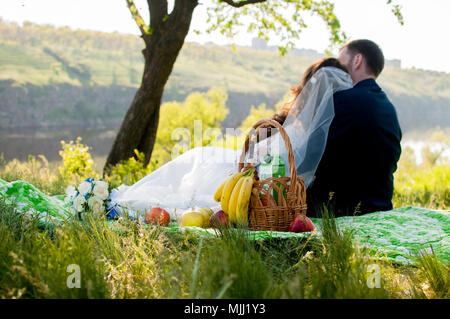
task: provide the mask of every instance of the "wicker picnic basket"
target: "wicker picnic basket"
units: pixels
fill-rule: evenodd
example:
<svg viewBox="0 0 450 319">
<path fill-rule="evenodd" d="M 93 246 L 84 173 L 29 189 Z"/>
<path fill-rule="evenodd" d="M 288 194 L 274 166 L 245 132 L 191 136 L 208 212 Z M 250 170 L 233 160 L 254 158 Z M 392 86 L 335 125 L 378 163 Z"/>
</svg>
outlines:
<svg viewBox="0 0 450 319">
<path fill-rule="evenodd" d="M 306 216 L 307 205 L 306 204 L 306 190 L 303 178 L 297 176 L 296 166 L 291 143 L 289 138 L 282 126 L 276 121 L 269 119 L 263 119 L 252 125 L 255 130 L 264 125 L 271 125 L 278 129 L 283 139 L 288 151 L 288 159 L 290 170 L 290 177 L 273 177 L 262 180 L 255 180 L 252 191 L 249 208 L 248 226 L 250 230 L 255 230 L 288 231 L 289 226 L 296 216 Z M 247 167 L 245 163 L 245 156 L 249 149 L 250 135 L 253 130 L 247 135 L 243 148 L 239 163 L 239 171 Z M 272 190 L 278 193 L 278 204 L 272 196 Z"/>
</svg>

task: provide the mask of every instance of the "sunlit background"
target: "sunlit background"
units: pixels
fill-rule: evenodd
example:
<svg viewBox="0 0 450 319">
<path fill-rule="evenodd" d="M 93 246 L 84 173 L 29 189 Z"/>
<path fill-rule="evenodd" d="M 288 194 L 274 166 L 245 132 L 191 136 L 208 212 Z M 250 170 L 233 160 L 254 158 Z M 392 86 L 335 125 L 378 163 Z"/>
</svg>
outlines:
<svg viewBox="0 0 450 319">
<path fill-rule="evenodd" d="M 385 0 L 335 0 L 335 12 L 340 20 L 343 30 L 350 39 L 367 38 L 377 42 L 383 50 L 386 58 L 405 71 L 411 68 L 450 73 L 450 60 L 448 56 L 450 44 L 445 34 L 450 28 L 450 20 L 447 15 L 450 10 L 450 1 L 444 0 L 398 0 L 393 2 L 400 5 L 405 22 L 403 27 L 391 11 L 392 7 L 387 5 Z M 16 23 L 20 26 L 27 21 L 41 25 L 51 25 L 57 27 L 67 26 L 73 30 L 91 30 L 112 33 L 139 35 L 139 31 L 126 6 L 125 0 L 18 0 L 0 2 L 0 17 L 8 23 Z M 6 159 L 17 157 L 25 159 L 28 153 L 37 154 L 41 151 L 51 159 L 58 159 L 59 140 L 75 139 L 79 134 L 93 149 L 94 154 L 103 157 L 107 154 L 120 122 L 113 125 L 99 125 L 90 128 L 74 126 L 52 131 L 45 125 L 38 128 L 22 127 L 16 130 L 9 127 L 8 134 L 4 133 L 0 140 L 0 144 Z M 247 32 L 242 32 L 232 39 L 227 38 L 217 33 L 209 34 L 203 32 L 206 25 L 206 6 L 210 2 L 203 0 L 195 10 L 190 32 L 187 38 L 188 43 L 227 45 L 233 43 L 239 46 L 251 47 L 255 35 Z M 317 17 L 306 14 L 304 18 L 308 26 L 300 35 L 300 39 L 294 41 L 297 48 L 313 50 L 320 54 L 328 47 L 328 32 L 323 22 Z M 448 115 L 450 96 L 448 90 L 450 77 L 433 75 L 431 86 L 440 88 L 441 92 L 434 97 L 430 90 L 419 93 L 426 96 L 425 101 L 441 100 L 432 102 L 442 110 L 432 116 L 442 123 Z M 426 144 L 432 128 L 414 130 L 408 126 L 405 131 L 404 145 L 412 146 L 418 162 L 422 161 L 421 149 Z M 381 82 L 394 100 L 406 92 L 416 96 L 415 88 L 424 86 L 427 82 L 420 82 L 411 89 L 405 81 L 398 80 L 387 82 L 382 77 Z M 229 80 L 224 78 L 223 82 L 210 84 L 216 86 L 225 85 L 230 94 L 229 103 L 244 103 L 234 96 L 233 88 L 227 87 Z M 248 104 L 271 103 L 277 102 L 282 96 L 275 96 L 266 101 L 250 97 L 244 102 Z M 135 0 L 145 21 L 149 20 L 148 10 L 146 0 Z M 166 91 L 169 97 L 176 95 L 180 101 L 186 93 L 172 94 L 174 89 L 170 81 Z M 125 101 L 131 98 L 137 84 L 130 87 L 125 85 Z M 406 116 L 403 110 L 409 104 L 403 100 L 397 105 L 402 119 Z M 281 44 L 277 38 L 271 37 L 268 46 Z M 229 116 L 225 122 L 229 126 L 239 124 Z M 175 82 L 178 72 L 177 64 L 170 80 Z M 123 102 L 120 112 L 125 112 L 128 102 Z M 8 79 L 8 75 L 2 74 L 0 63 L 0 79 Z M 391 71 L 386 71 L 386 78 L 391 78 Z M 137 66 L 134 72 L 141 73 L 141 67 Z M 444 155 L 449 157 L 450 151 L 445 150 Z M 391 90 L 391 85 L 395 85 L 395 90 Z M 426 136 L 420 134 L 427 130 Z M 423 102 L 416 101 L 417 106 Z M 195 30 L 202 31 L 198 35 Z M 180 64 L 184 61 L 180 56 Z M 131 53 L 138 56 L 139 52 Z"/>
</svg>

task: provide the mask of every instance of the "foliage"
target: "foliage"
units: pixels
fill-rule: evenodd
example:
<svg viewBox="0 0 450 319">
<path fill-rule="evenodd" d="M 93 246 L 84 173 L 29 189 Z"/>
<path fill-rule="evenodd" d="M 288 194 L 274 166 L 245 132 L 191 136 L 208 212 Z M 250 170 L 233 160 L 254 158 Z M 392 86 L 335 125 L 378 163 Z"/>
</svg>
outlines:
<svg viewBox="0 0 450 319">
<path fill-rule="evenodd" d="M 402 25 L 404 25 L 404 21 L 403 16 L 401 12 L 401 6 L 397 4 L 394 3 L 393 5 L 392 0 L 387 0 L 387 4 L 390 5 L 392 5 L 392 9 L 391 9 L 393 14 L 397 17 L 398 22 Z"/>
<path fill-rule="evenodd" d="M 239 127 L 235 129 L 231 128 L 226 128 L 225 133 L 218 138 L 211 142 L 211 146 L 223 147 L 229 149 L 241 149 L 245 141 L 247 135 L 250 129 L 259 119 L 264 118 L 270 118 L 274 113 L 274 109 L 266 109 L 265 104 L 261 104 L 256 108 L 252 105 L 250 112 L 246 118 L 244 119 Z"/>
<path fill-rule="evenodd" d="M 424 165 L 428 167 L 432 167 L 436 164 L 444 164 L 449 161 L 441 155 L 450 148 L 450 139 L 445 133 L 445 132 L 440 129 L 437 130 L 435 130 L 429 138 L 427 143 L 422 150 L 422 156 Z M 436 146 L 433 150 L 433 146 Z"/>
<path fill-rule="evenodd" d="M 310 12 L 319 16 L 326 24 L 330 33 L 330 44 L 343 43 L 346 39 L 346 35 L 340 29 L 340 23 L 334 12 L 334 5 L 329 1 L 311 1 L 261 1 L 254 5 L 248 5 L 242 8 L 235 8 L 229 5 L 229 1 L 217 1 L 211 6 L 207 7 L 208 18 L 207 22 L 208 24 L 207 34 L 216 31 L 231 38 L 246 27 L 246 32 L 256 34 L 259 38 L 267 40 L 275 36 L 280 38 L 283 44 L 278 47 L 279 53 L 283 55 L 287 53 L 288 50 L 293 48 L 295 39 L 299 39 L 301 31 L 307 27 L 303 17 L 305 12 Z"/>
<path fill-rule="evenodd" d="M 109 184 L 110 188 L 116 188 L 122 184 L 128 185 L 132 185 L 147 175 L 154 170 L 157 165 L 157 161 L 151 161 L 149 165 L 145 167 L 144 162 L 145 154 L 136 150 L 135 151 L 135 157 L 132 157 L 127 160 L 121 162 L 112 168 L 109 175 L 105 176 L 106 180 Z"/>
<path fill-rule="evenodd" d="M 153 31 L 150 27 L 146 25 L 137 8 L 135 5 L 133 0 L 127 0 L 127 5 L 129 10 L 132 15 L 132 16 L 139 28 L 143 34 L 151 35 Z"/>
<path fill-rule="evenodd" d="M 61 141 L 62 149 L 59 153 L 62 158 L 62 166 L 59 167 L 59 171 L 63 179 L 70 184 L 78 184 L 82 180 L 89 177 L 98 178 L 98 173 L 94 172 L 92 168 L 93 162 L 91 155 L 89 152 L 89 147 L 81 143 L 82 138 L 78 137 L 75 142 L 71 141 L 68 143 L 64 141 Z"/>
<path fill-rule="evenodd" d="M 245 119 L 242 123 L 240 127 L 244 133 L 248 132 L 253 125 L 258 121 L 261 119 L 266 118 L 270 118 L 274 115 L 275 111 L 272 109 L 266 109 L 266 105 L 265 104 L 261 104 L 256 108 L 253 106 L 251 107 L 249 115 Z"/>
<path fill-rule="evenodd" d="M 227 94 L 224 89 L 214 88 L 205 93 L 196 92 L 189 95 L 183 103 L 175 102 L 170 102 L 164 103 L 161 107 L 161 111 L 155 146 L 152 155 L 152 159 L 157 161 L 161 165 L 171 159 L 183 153 L 189 148 L 209 145 L 213 141 L 221 134 L 219 128 L 228 111 L 225 105 L 227 98 Z"/>
<path fill-rule="evenodd" d="M 212 142 L 210 145 L 211 146 L 221 147 L 234 150 L 241 149 L 245 141 L 245 132 L 243 131 L 239 128 L 235 129 L 232 129 L 227 132 Z"/>
<path fill-rule="evenodd" d="M 328 28 L 330 35 L 330 49 L 336 44 L 343 43 L 347 40 L 345 33 L 341 31 L 340 23 L 334 12 L 334 1 L 320 1 L 310 0 L 296 1 L 278 0 L 274 1 L 260 0 L 243 1 L 225 0 L 215 0 L 205 6 L 208 14 L 206 32 L 211 33 L 216 31 L 232 39 L 239 32 L 247 32 L 267 41 L 272 37 L 280 38 L 282 44 L 278 46 L 278 52 L 282 55 L 286 54 L 288 50 L 294 47 L 294 40 L 300 38 L 301 31 L 307 27 L 303 17 L 306 13 L 310 13 L 321 18 Z M 150 25 L 146 25 L 133 0 L 127 0 L 127 5 L 133 18 L 144 37 L 153 34 L 151 26 L 154 22 L 150 20 Z M 152 8 L 149 1 L 149 8 L 150 14 L 155 20 L 166 22 L 172 14 L 167 12 L 167 3 Z M 399 5 L 391 4 L 392 0 L 388 0 L 387 4 L 392 6 L 392 11 L 398 20 L 403 26 L 403 17 Z M 199 30 L 193 31 L 198 34 L 202 32 Z M 165 6 L 164 10 L 160 9 Z"/>
</svg>

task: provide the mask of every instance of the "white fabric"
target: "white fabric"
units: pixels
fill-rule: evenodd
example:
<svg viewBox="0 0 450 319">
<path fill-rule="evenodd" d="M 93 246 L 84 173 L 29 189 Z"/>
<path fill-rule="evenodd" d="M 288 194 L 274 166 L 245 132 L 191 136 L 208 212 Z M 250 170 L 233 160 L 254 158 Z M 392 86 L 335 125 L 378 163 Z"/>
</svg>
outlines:
<svg viewBox="0 0 450 319">
<path fill-rule="evenodd" d="M 153 206 L 163 207 L 173 214 L 177 210 L 187 209 L 193 207 L 209 207 L 215 209 L 219 207 L 217 202 L 213 201 L 213 194 L 222 181 L 231 173 L 237 172 L 238 151 L 217 147 L 196 147 L 182 154 L 162 166 L 131 186 L 120 185 L 118 191 L 111 194 L 112 205 L 116 203 L 123 207 L 143 213 Z"/>
<path fill-rule="evenodd" d="M 176 209 L 181 210 L 193 207 L 210 207 L 217 210 L 220 206 L 213 199 L 213 194 L 222 181 L 230 174 L 237 171 L 237 165 L 241 153 L 241 149 L 235 151 L 218 147 L 198 147 L 188 151 L 162 166 L 132 186 L 122 186 L 111 195 L 112 202 L 142 213 L 154 206 L 159 206 L 165 208 L 173 214 Z M 326 67 L 320 69 L 305 86 L 295 102 L 283 125 L 290 138 L 299 175 L 305 178 L 306 185 L 310 184 L 325 147 L 329 126 L 334 116 L 333 93 L 339 90 L 352 88 L 352 81 L 348 74 L 334 67 Z M 286 162 L 286 176 L 289 176 L 289 166 L 287 160 L 287 152 L 279 133 L 275 133 L 269 138 L 260 142 L 256 146 L 254 154 L 247 154 L 247 158 L 256 158 L 258 162 L 267 151 L 273 154 L 278 153 Z"/>
</svg>

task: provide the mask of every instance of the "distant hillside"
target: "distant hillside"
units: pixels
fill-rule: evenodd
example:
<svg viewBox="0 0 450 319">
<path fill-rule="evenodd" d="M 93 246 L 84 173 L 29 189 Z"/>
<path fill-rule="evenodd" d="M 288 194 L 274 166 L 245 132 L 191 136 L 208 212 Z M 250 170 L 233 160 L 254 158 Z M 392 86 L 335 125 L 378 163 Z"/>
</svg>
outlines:
<svg viewBox="0 0 450 319">
<path fill-rule="evenodd" d="M 141 52 L 143 48 L 142 40 L 138 36 L 87 31 L 74 31 L 67 28 L 57 28 L 27 23 L 22 27 L 0 21 L 0 128 L 48 126 L 61 125 L 79 126 L 97 124 L 115 124 L 120 123 L 140 82 L 143 63 Z M 270 108 L 281 99 L 292 85 L 298 82 L 307 66 L 315 61 L 316 57 L 289 56 L 281 57 L 275 52 L 255 50 L 248 48 L 239 48 L 235 51 L 229 47 L 186 43 L 178 59 L 165 91 L 163 101 L 181 100 L 192 91 L 206 91 L 211 87 L 218 86 L 226 88 L 229 95 L 227 105 L 231 111 L 223 124 L 227 127 L 238 126 L 248 113 L 250 106 L 265 103 Z M 378 81 L 395 105 L 404 131 L 432 128 L 436 126 L 447 127 L 450 117 L 450 74 L 420 70 L 387 67 Z"/>
</svg>

